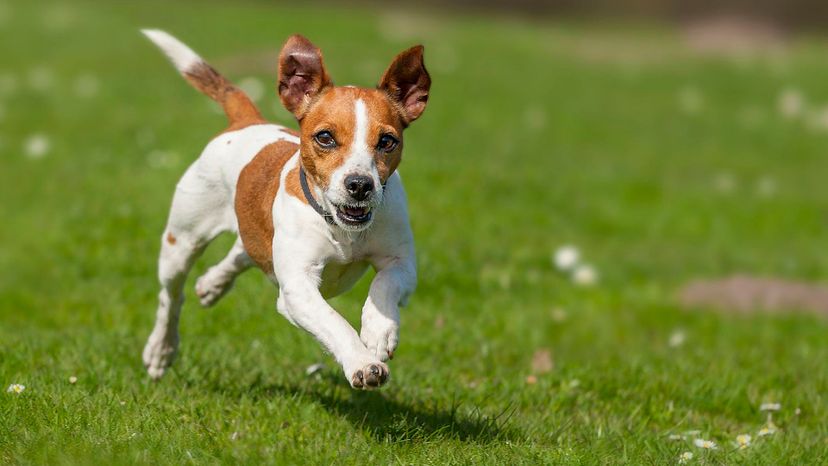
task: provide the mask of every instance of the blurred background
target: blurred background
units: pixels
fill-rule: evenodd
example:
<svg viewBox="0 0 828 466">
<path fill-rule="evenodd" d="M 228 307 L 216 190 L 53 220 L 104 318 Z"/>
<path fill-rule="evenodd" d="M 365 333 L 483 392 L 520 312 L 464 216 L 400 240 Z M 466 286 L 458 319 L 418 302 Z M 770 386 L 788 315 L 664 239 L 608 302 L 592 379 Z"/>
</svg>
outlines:
<svg viewBox="0 0 828 466">
<path fill-rule="evenodd" d="M 354 2 L 0 0 L 0 383 L 26 385 L 20 396 L 0 396 L 0 462 L 56 462 L 63 458 L 104 458 L 116 462 L 247 462 L 316 458 L 320 462 L 358 460 L 346 454 L 369 449 L 375 460 L 387 462 L 674 462 L 685 450 L 710 462 L 818 464 L 828 453 L 825 388 L 828 384 L 827 311 L 828 229 L 828 3 L 813 1 L 428 1 L 420 3 Z M 156 256 L 175 182 L 226 121 L 217 107 L 185 83 L 157 49 L 138 32 L 143 27 L 165 28 L 252 95 L 267 119 L 297 127 L 275 94 L 276 57 L 287 35 L 300 32 L 320 46 L 335 83 L 374 86 L 395 53 L 421 42 L 434 85 L 425 115 L 408 129 L 402 167 L 418 249 L 420 288 L 404 313 L 401 346 L 391 366 L 392 384 L 378 394 L 354 394 L 317 343 L 274 313 L 276 291 L 257 270 L 240 277 L 233 292 L 213 309 L 200 310 L 192 292 L 192 281 L 226 253 L 234 238 L 224 237 L 211 246 L 191 275 L 181 324 L 182 349 L 173 371 L 159 384 L 148 383 L 139 354 L 152 325 L 157 293 Z M 356 325 L 371 276 L 333 304 Z M 731 447 L 739 433 L 753 435 L 750 448 Z M 720 444 L 715 452 L 694 445 L 699 436 Z M 327 369 L 308 377 L 304 369 L 320 361 Z"/>
</svg>

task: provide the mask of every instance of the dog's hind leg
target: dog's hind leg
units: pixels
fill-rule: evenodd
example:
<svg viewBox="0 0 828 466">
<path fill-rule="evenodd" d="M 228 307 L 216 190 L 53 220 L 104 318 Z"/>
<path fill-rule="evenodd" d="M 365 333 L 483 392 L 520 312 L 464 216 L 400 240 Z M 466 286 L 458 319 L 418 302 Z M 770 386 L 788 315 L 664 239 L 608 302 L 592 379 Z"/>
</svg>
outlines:
<svg viewBox="0 0 828 466">
<path fill-rule="evenodd" d="M 143 362 L 150 376 L 155 379 L 160 378 L 175 358 L 179 342 L 178 325 L 181 308 L 184 300 L 183 291 L 183 286 L 188 273 L 194 262 L 203 250 L 204 246 L 199 244 L 192 238 L 167 230 L 163 236 L 158 268 L 158 276 L 162 287 L 158 297 L 158 305 L 155 326 L 145 346 L 143 353 Z"/>
<path fill-rule="evenodd" d="M 206 247 L 218 234 L 232 229 L 235 220 L 229 205 L 227 194 L 211 183 L 196 162 L 188 171 L 179 183 L 173 201 L 167 226 L 162 237 L 158 268 L 158 275 L 161 286 L 158 301 L 155 326 L 143 350 L 143 361 L 150 376 L 155 379 L 160 378 L 173 361 L 177 351 L 179 339 L 178 326 L 180 313 L 184 299 L 183 287 L 192 265 Z"/>
<path fill-rule="evenodd" d="M 214 305 L 218 300 L 232 288 L 235 278 L 253 265 L 252 260 L 245 251 L 240 238 L 238 238 L 226 257 L 217 264 L 209 269 L 196 282 L 195 289 L 202 306 L 207 307 Z"/>
</svg>

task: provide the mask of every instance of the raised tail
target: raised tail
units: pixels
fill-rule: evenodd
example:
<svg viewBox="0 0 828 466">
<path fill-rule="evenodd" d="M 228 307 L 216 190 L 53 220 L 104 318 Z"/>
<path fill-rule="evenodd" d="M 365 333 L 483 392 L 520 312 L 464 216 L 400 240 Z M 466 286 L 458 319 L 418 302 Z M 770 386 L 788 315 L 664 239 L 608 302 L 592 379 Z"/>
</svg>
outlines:
<svg viewBox="0 0 828 466">
<path fill-rule="evenodd" d="M 227 116 L 231 126 L 254 123 L 263 120 L 259 111 L 250 98 L 240 89 L 235 86 L 220 74 L 184 43 L 164 31 L 155 29 L 143 29 L 141 32 L 160 48 L 168 57 L 186 80 L 197 89 L 219 103 Z"/>
</svg>

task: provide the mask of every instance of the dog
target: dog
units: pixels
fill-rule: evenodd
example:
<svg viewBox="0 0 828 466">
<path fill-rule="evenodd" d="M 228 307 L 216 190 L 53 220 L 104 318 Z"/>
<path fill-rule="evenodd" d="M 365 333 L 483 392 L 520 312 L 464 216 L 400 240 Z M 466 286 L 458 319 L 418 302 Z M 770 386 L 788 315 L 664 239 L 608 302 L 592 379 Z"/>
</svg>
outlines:
<svg viewBox="0 0 828 466">
<path fill-rule="evenodd" d="M 211 141 L 178 182 L 161 244 L 158 272 L 161 286 L 155 324 L 141 356 L 150 377 L 159 379 L 174 361 L 179 342 L 178 323 L 183 301 L 183 287 L 190 268 L 203 250 L 219 233 L 232 232 L 239 236 L 228 254 L 196 281 L 196 292 L 203 307 L 213 305 L 231 288 L 237 275 L 256 265 L 278 286 L 277 310 L 291 323 L 309 332 L 336 358 L 352 388 L 373 389 L 386 383 L 390 374 L 386 361 L 392 358 L 399 341 L 399 307 L 405 306 L 417 282 L 414 242 L 407 211 L 407 199 L 397 169 L 402 157 L 404 130 L 425 111 L 432 82 L 423 62 L 423 48 L 420 44 L 397 54 L 374 89 L 334 85 L 324 65 L 321 51 L 305 37 L 295 34 L 286 41 L 279 56 L 277 89 L 282 104 L 298 120 L 300 132 L 265 121 L 251 99 L 178 39 L 161 30 L 142 30 L 168 57 L 189 83 L 221 105 L 229 121 L 229 127 Z M 325 300 L 349 290 L 370 266 L 377 270 L 361 313 L 361 328 L 358 332 Z"/>
</svg>

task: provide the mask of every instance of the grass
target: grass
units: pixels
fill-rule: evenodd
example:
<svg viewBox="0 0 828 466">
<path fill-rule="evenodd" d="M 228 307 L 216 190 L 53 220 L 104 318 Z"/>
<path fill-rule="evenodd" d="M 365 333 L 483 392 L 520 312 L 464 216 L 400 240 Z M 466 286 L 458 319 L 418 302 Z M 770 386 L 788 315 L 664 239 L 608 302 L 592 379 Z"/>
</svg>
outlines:
<svg viewBox="0 0 828 466">
<path fill-rule="evenodd" d="M 356 463 L 455 464 L 473 463 L 665 464 L 692 450 L 698 464 L 819 464 L 828 459 L 826 319 L 800 314 L 742 316 L 679 308 L 675 291 L 690 279 L 744 272 L 819 282 L 828 270 L 826 230 L 828 132 L 813 119 L 828 101 L 828 54 L 821 38 L 798 38 L 780 55 L 739 60 L 689 52 L 669 27 L 542 22 L 436 13 L 403 14 L 375 7 L 272 6 L 262 2 L 23 2 L 0 2 L 0 219 L 0 464 Z M 192 280 L 227 251 L 233 238 L 220 238 L 191 274 L 182 322 L 182 349 L 173 369 L 159 384 L 147 380 L 139 355 L 152 324 L 157 291 L 155 268 L 160 235 L 176 179 L 224 122 L 205 98 L 188 87 L 136 29 L 148 26 L 167 28 L 236 80 L 252 75 L 268 85 L 260 106 L 271 119 L 291 122 L 272 92 L 276 52 L 287 34 L 301 30 L 321 46 L 336 82 L 372 85 L 397 51 L 422 40 L 434 82 L 429 110 L 409 131 L 403 165 L 419 257 L 420 286 L 405 314 L 390 385 L 378 392 L 354 392 L 313 339 L 275 313 L 275 290 L 257 270 L 240 277 L 235 290 L 214 308 L 202 311 L 192 295 Z M 579 287 L 553 268 L 549 257 L 558 246 L 574 243 L 601 274 L 597 286 Z M 777 98 L 788 88 L 804 95 L 807 116 L 786 119 L 777 109 Z M 355 324 L 370 277 L 333 303 Z M 550 349 L 556 367 L 527 384 L 534 352 Z M 781 401 L 774 436 L 755 437 L 765 420 L 760 403 Z M 721 446 L 706 452 L 667 436 L 691 429 Z M 36 133 L 47 136 L 51 149 L 40 159 L 28 158 L 22 148 Z M 755 436 L 752 447 L 738 452 L 730 444 L 743 432 Z M 304 368 L 321 360 L 328 366 L 319 376 L 307 377 Z M 678 330 L 686 335 L 686 344 L 673 348 L 667 341 Z M 27 385 L 20 396 L 4 392 L 11 382 Z"/>
</svg>

